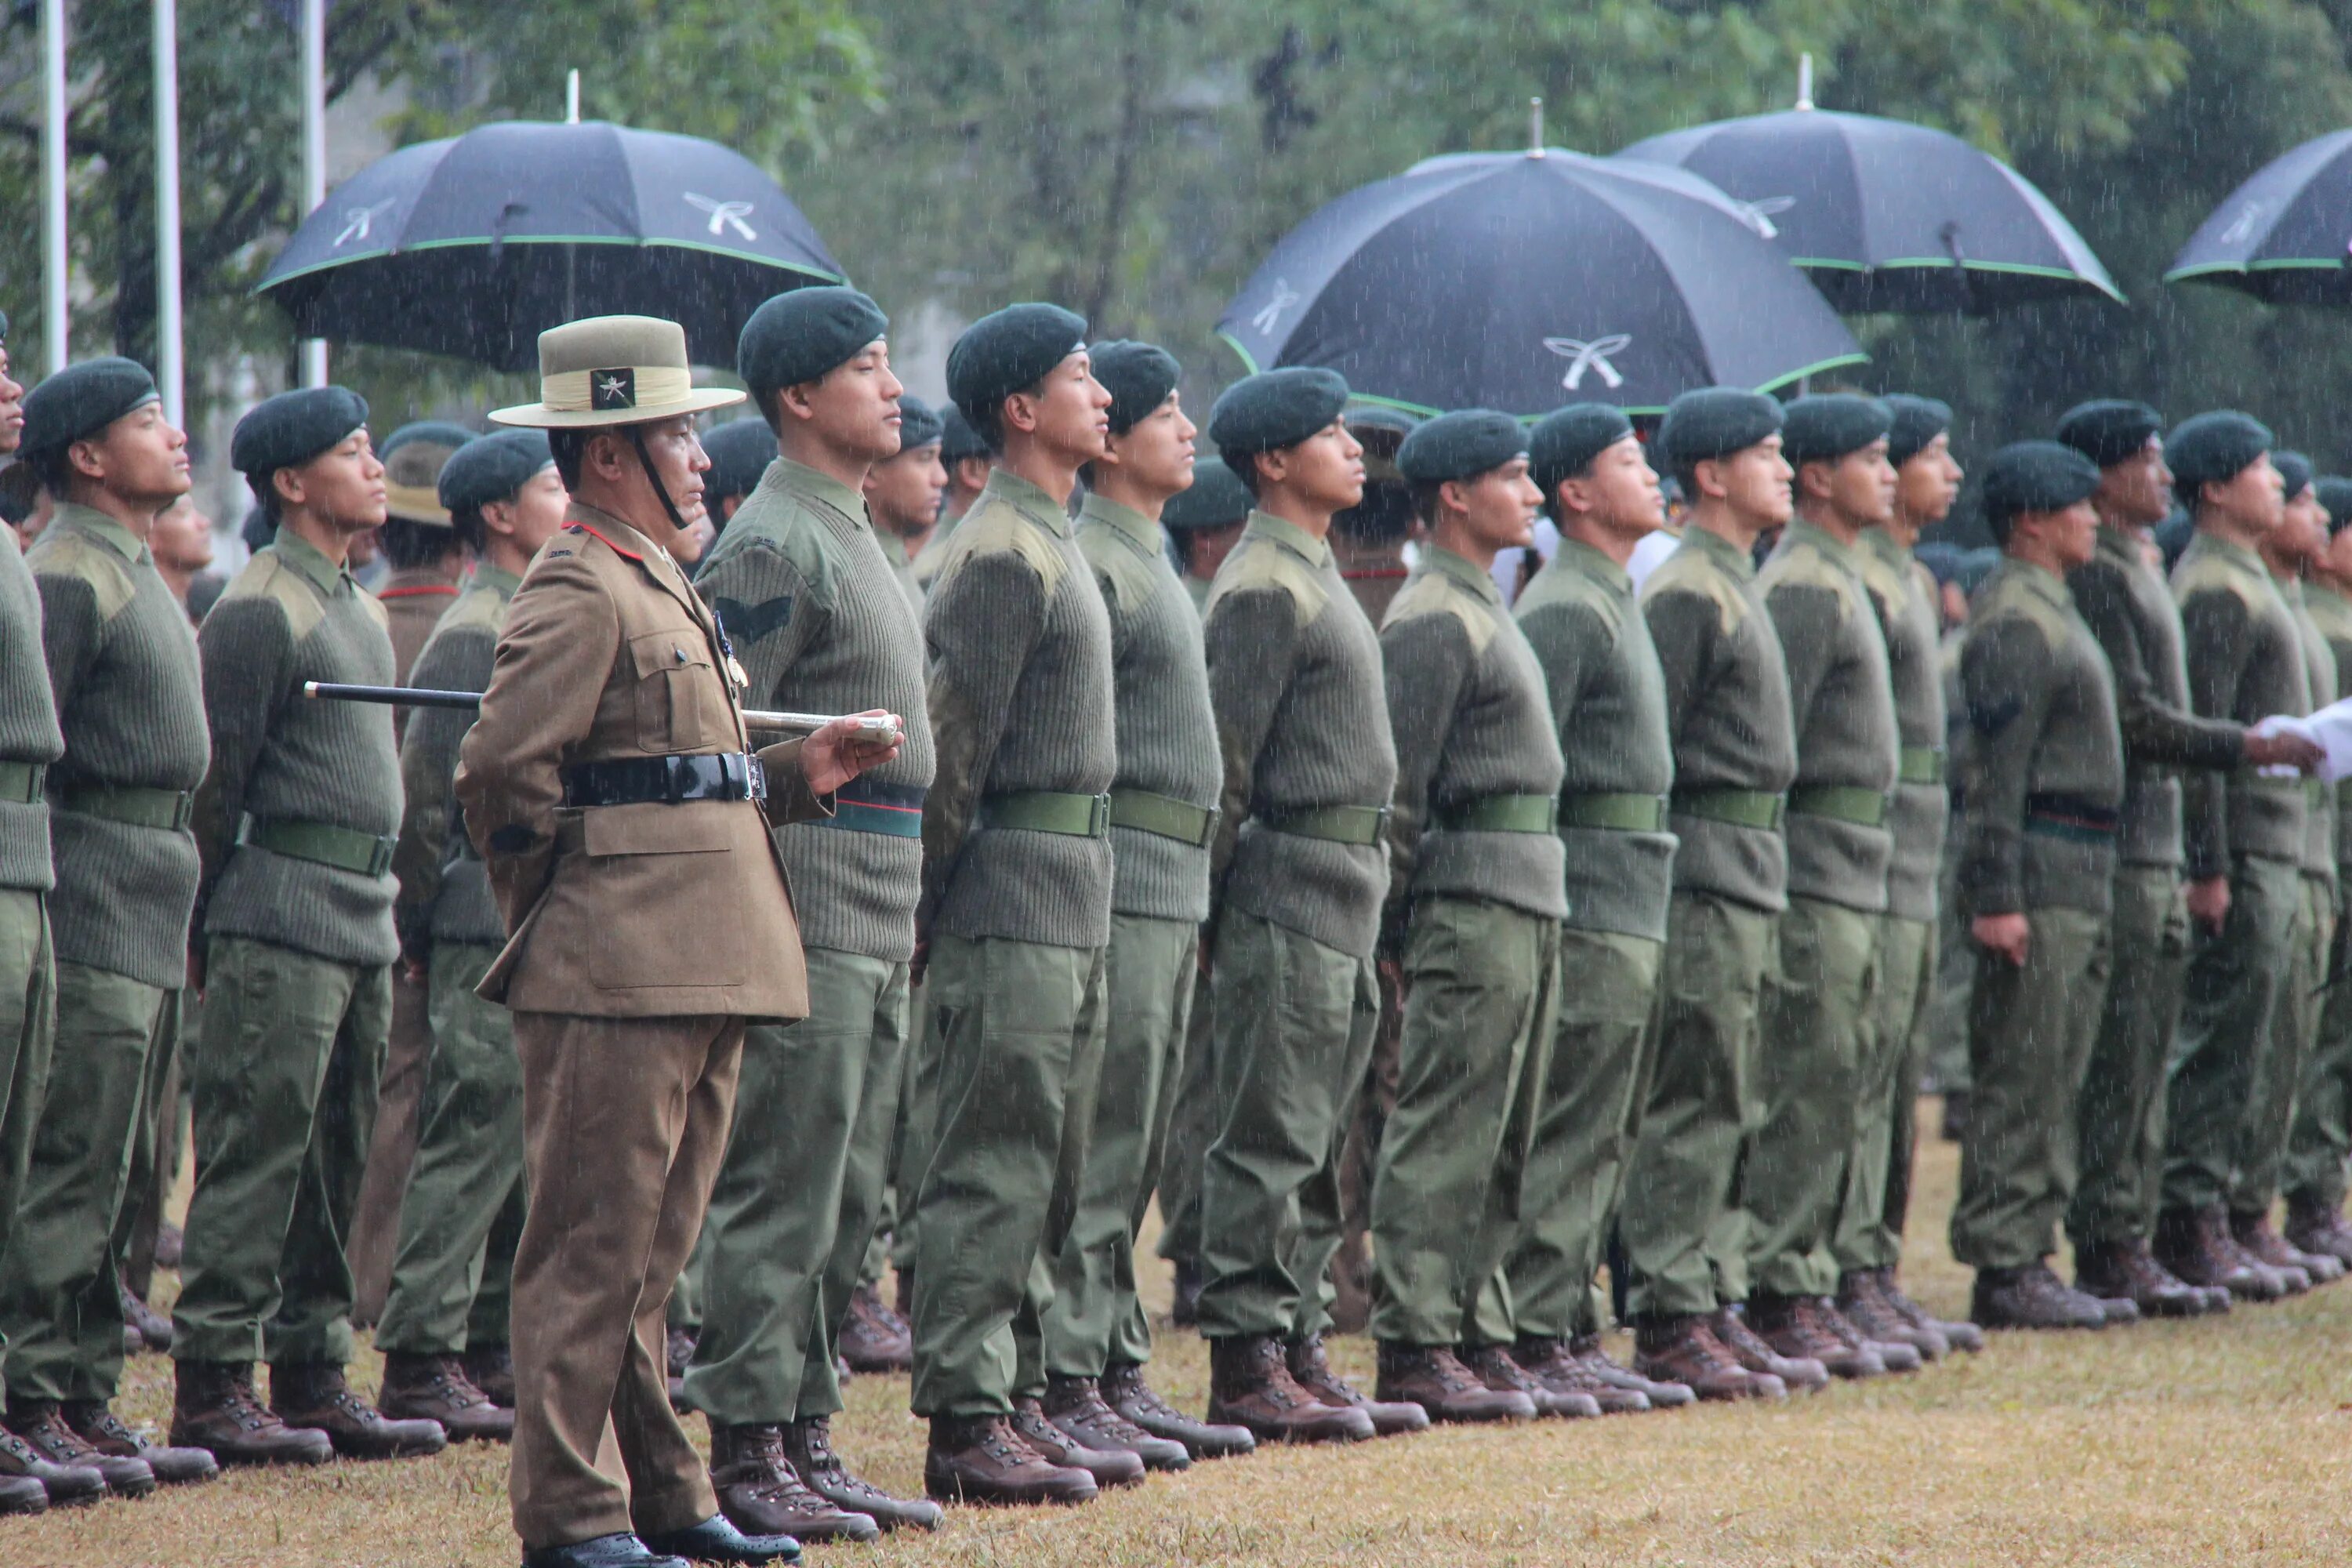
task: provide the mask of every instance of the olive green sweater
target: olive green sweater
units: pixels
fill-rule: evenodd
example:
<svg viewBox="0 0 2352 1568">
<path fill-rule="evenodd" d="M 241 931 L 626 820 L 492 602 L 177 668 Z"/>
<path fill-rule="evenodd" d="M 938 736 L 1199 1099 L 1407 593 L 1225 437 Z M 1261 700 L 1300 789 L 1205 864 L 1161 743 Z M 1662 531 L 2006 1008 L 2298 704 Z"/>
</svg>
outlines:
<svg viewBox="0 0 2352 1568">
<path fill-rule="evenodd" d="M 1875 610 L 1885 642 L 1901 751 L 1901 764 L 1888 815 L 1892 841 L 1887 898 L 1889 913 L 1903 919 L 1926 922 L 1937 919 L 1938 881 L 1948 810 L 1946 710 L 1939 644 L 1941 626 L 1931 583 L 1907 549 L 1882 528 L 1864 532 L 1859 555 L 1859 573 Z"/>
<path fill-rule="evenodd" d="M 0 530 L 0 762 L 47 767 L 62 756 L 64 742 L 55 712 L 43 651 L 41 599 L 11 527 Z M 0 888 L 44 891 L 54 886 L 48 808 L 42 800 L 0 799 Z"/>
<path fill-rule="evenodd" d="M 845 714 L 879 707 L 901 715 L 908 735 L 898 757 L 849 787 L 852 803 L 878 786 L 916 805 L 933 782 L 935 757 L 924 692 L 923 640 L 916 609 L 898 584 L 889 557 L 901 554 L 898 542 L 876 535 L 861 496 L 816 469 L 780 458 L 772 461 L 696 575 L 697 589 L 718 615 L 750 679 L 747 707 Z M 860 816 L 853 813 L 776 826 L 773 835 L 790 874 L 805 945 L 898 963 L 912 955 L 922 870 L 922 839 L 845 826 Z"/>
<path fill-rule="evenodd" d="M 183 793 L 203 782 L 208 756 L 204 690 L 195 642 L 183 608 L 159 576 L 147 546 L 121 523 L 92 509 L 64 503 L 26 558 L 41 593 L 44 649 L 66 752 L 47 775 L 57 882 L 48 902 L 58 959 L 108 971 L 166 990 L 184 984 L 190 919 L 200 869 L 195 843 L 184 827 L 129 823 L 103 815 L 105 788 Z"/>
<path fill-rule="evenodd" d="M 412 710 L 401 740 L 400 757 L 404 805 L 392 870 L 400 887 L 394 919 L 405 951 L 421 953 L 432 942 L 503 944 L 508 935 L 484 864 L 463 831 L 452 787 L 461 743 L 476 715 L 470 710 L 425 708 Z M 410 670 L 411 683 L 431 689 L 487 691 L 493 670 L 496 647 L 519 576 L 486 563 L 479 565 L 436 624 Z"/>
<path fill-rule="evenodd" d="M 1563 806 L 1579 797 L 1607 794 L 1664 797 L 1674 784 L 1674 757 L 1666 723 L 1664 678 L 1628 573 L 1606 555 L 1575 540 L 1563 540 L 1550 561 L 1531 580 L 1516 603 L 1516 616 L 1543 673 L 1564 765 Z M 1559 831 L 1564 852 L 1567 922 L 1573 927 L 1664 940 L 1676 844 L 1674 833 L 1564 826 Z"/>
<path fill-rule="evenodd" d="M 2196 713 L 2250 726 L 2273 714 L 2305 715 L 2310 710 L 2308 674 L 2294 618 L 2261 560 L 2250 550 L 2200 531 L 2175 568 L 2172 586 L 2180 607 L 2189 688 Z M 2182 782 L 2186 876 L 2198 880 L 2229 873 L 2233 856 L 2252 854 L 2295 864 L 2303 856 L 2306 796 L 2300 780 L 2263 776 L 2242 768 L 2228 773 L 2210 772 L 2192 774 Z"/>
<path fill-rule="evenodd" d="M 1129 508 L 1090 494 L 1083 504 L 1076 528 L 1078 545 L 1094 570 L 1109 620 L 1114 678 L 1118 773 L 1113 791 L 1144 791 L 1206 809 L 1216 806 L 1220 782 L 1214 718 L 1211 706 L 1199 616 L 1167 557 L 1160 525 Z M 1115 860 L 1113 908 L 1118 913 L 1198 923 L 1209 916 L 1210 848 L 1163 835 L 1115 824 L 1110 831 Z"/>
<path fill-rule="evenodd" d="M 923 623 L 929 661 L 928 706 L 937 747 L 937 774 L 924 818 L 924 900 L 937 928 L 967 938 L 998 937 L 1066 947 L 1103 947 L 1109 936 L 1113 865 L 1109 839 L 986 825 L 982 805 L 990 795 L 1034 791 L 1095 795 L 1109 791 L 1117 767 L 1109 625 L 1094 573 L 1079 551 L 1066 510 L 1040 488 L 999 468 L 954 531 L 928 593 Z"/>
<path fill-rule="evenodd" d="M 2300 578 L 2274 579 L 2294 618 L 2306 670 L 2310 710 L 2315 711 L 2336 700 L 2338 694 L 2335 657 L 2326 636 L 2308 609 L 2309 591 Z M 2332 889 L 2336 883 L 2336 809 L 2333 791 L 2316 780 L 2305 781 L 2306 813 L 2302 860 L 2305 874 L 2325 879 Z"/>
<path fill-rule="evenodd" d="M 244 817 L 312 823 L 387 839 L 397 833 L 402 815 L 400 774 L 389 709 L 304 698 L 305 681 L 389 684 L 394 662 L 382 607 L 350 574 L 298 535 L 281 528 L 273 544 L 256 554 L 237 574 L 198 633 L 212 743 L 211 767 L 196 802 L 195 834 L 205 872 L 197 907 L 204 933 L 254 938 L 349 964 L 387 963 L 399 954 L 391 910 L 397 887 L 389 870 L 376 877 L 236 842 Z"/>
</svg>

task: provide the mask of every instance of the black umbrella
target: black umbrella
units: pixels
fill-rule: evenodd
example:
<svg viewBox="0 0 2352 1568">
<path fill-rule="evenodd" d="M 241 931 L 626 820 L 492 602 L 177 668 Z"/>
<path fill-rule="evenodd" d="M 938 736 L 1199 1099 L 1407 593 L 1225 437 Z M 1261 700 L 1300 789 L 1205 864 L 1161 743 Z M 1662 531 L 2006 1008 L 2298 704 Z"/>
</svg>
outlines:
<svg viewBox="0 0 2352 1568">
<path fill-rule="evenodd" d="M 1766 389 L 1866 357 L 1817 294 L 1716 194 L 1682 175 L 1620 166 L 1574 153 L 1541 150 L 1441 158 L 1328 203 L 1283 239 L 1228 308 L 1218 331 L 1254 369 L 1308 363 L 1340 371 L 1359 395 L 1423 412 L 1481 405 L 1532 416 L 1580 399 L 1614 403 L 1633 411 L 1657 411 L 1683 390 L 1719 384 Z"/>
<path fill-rule="evenodd" d="M 2303 143 L 2273 161 L 2238 187 L 2213 211 L 2176 257 L 2165 281 L 2192 280 L 2231 287 L 2273 303 L 2352 304 L 2352 131 L 2338 131 Z"/>
<path fill-rule="evenodd" d="M 2091 293 L 2124 299 L 2104 267 L 2066 218 L 2035 186 L 2006 163 L 1945 132 L 1910 122 L 1805 108 L 1706 124 L 1643 140 L 1615 156 L 1678 166 L 1701 175 L 1748 206 L 1777 231 L 1774 242 L 1841 311 L 1982 311 L 2036 300 Z"/>
<path fill-rule="evenodd" d="M 643 312 L 679 321 L 698 363 L 732 364 L 740 325 L 765 298 L 802 284 L 840 282 L 844 275 L 806 218 L 769 176 L 740 154 L 704 140 L 608 124 L 509 121 L 396 151 L 353 175 L 302 224 L 258 287 L 289 311 L 301 334 L 448 354 L 512 372 L 534 368 L 540 331 L 580 316 Z"/>
</svg>

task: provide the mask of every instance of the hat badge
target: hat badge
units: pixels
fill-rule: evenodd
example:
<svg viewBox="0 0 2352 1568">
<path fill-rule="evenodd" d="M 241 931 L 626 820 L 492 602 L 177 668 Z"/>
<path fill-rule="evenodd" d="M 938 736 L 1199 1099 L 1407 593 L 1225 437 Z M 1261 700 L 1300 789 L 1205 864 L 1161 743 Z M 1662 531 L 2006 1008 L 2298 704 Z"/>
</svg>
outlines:
<svg viewBox="0 0 2352 1568">
<path fill-rule="evenodd" d="M 591 376 L 591 407 L 597 410 L 635 408 L 635 401 L 634 369 L 627 367 L 595 370 Z"/>
<path fill-rule="evenodd" d="M 1613 390 L 1622 386 L 1625 378 L 1612 364 L 1611 356 L 1630 348 L 1631 333 L 1602 334 L 1588 341 L 1564 337 L 1546 337 L 1542 344 L 1550 352 L 1570 361 L 1561 384 L 1564 390 L 1578 391 L 1587 373 L 1597 374 L 1605 387 Z"/>
</svg>

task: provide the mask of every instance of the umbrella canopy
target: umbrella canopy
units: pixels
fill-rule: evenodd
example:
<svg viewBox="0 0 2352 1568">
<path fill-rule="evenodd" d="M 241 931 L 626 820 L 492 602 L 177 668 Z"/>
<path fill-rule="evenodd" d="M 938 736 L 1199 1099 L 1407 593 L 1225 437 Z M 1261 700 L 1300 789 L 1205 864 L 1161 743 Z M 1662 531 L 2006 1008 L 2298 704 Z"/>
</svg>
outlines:
<svg viewBox="0 0 2352 1568">
<path fill-rule="evenodd" d="M 1281 241 L 1228 308 L 1218 331 L 1254 369 L 1306 364 L 1339 370 L 1359 395 L 1424 413 L 1477 405 L 1532 417 L 1575 400 L 1612 402 L 1634 412 L 1659 411 L 1683 390 L 1720 384 L 1767 389 L 1866 356 L 1817 294 L 1716 194 L 1700 194 L 1688 180 L 1554 149 L 1441 158 L 1346 195 L 1316 212 Z"/>
<path fill-rule="evenodd" d="M 301 225 L 257 289 L 287 309 L 301 334 L 448 354 L 512 372 L 535 368 L 537 334 L 565 321 L 599 314 L 642 313 L 679 321 L 697 363 L 732 365 L 739 326 L 765 298 L 803 284 L 841 282 L 844 275 L 804 216 L 765 173 L 738 153 L 704 140 L 608 124 L 506 121 L 397 151 L 354 174 Z"/>
<path fill-rule="evenodd" d="M 1905 121 L 1835 111 L 1800 109 L 1711 123 L 1648 139 L 1624 149 L 1616 159 L 1676 165 L 1701 175 L 1743 203 L 1775 229 L 1774 242 L 1841 311 L 1984 311 L 2027 301 L 2089 293 L 2124 299 L 2101 262 L 2071 224 L 2036 187 L 2010 166 L 1948 133 Z"/>
<path fill-rule="evenodd" d="M 2174 259 L 2166 281 L 2191 280 L 2231 287 L 2274 303 L 2352 304 L 2352 129 L 2318 137 L 2287 152 L 2252 176 L 2215 208 Z"/>
</svg>

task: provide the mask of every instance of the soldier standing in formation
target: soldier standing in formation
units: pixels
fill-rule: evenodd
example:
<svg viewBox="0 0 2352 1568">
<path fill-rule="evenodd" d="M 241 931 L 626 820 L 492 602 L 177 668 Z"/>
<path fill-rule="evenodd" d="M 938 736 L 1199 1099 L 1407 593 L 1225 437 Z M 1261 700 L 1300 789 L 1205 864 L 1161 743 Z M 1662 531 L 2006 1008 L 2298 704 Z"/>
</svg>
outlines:
<svg viewBox="0 0 2352 1568">
<path fill-rule="evenodd" d="M 939 415 L 920 400 L 902 392 L 900 399 L 900 446 L 896 454 L 871 466 L 862 494 L 894 574 L 911 604 L 919 611 L 922 595 L 912 574 L 912 563 L 935 532 L 948 477 L 940 457 L 945 427 Z"/>
</svg>

